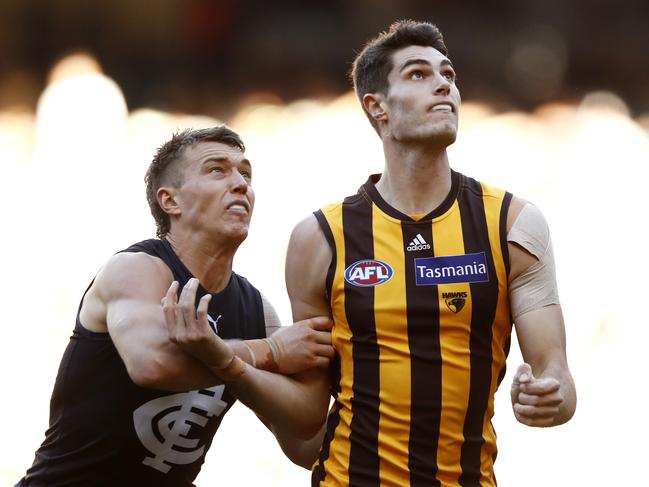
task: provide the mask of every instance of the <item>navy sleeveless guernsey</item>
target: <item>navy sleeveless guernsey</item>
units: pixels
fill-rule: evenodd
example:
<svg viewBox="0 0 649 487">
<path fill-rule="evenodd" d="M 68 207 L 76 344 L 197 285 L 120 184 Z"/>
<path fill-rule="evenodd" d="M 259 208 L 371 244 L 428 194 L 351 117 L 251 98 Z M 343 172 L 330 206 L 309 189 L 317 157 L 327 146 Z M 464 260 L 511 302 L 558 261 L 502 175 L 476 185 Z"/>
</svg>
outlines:
<svg viewBox="0 0 649 487">
<path fill-rule="evenodd" d="M 108 333 L 91 332 L 82 326 L 77 312 L 75 329 L 61 361 L 50 404 L 50 425 L 43 443 L 36 453 L 33 465 L 18 485 L 26 486 L 191 486 L 200 469 L 220 422 L 235 400 L 223 385 L 201 390 L 176 393 L 139 387 L 131 379 Z M 225 290 L 212 296 L 208 311 L 210 322 L 223 339 L 252 339 L 265 337 L 265 330 L 261 294 L 245 278 L 233 273 Z M 170 269 L 181 288 L 192 276 L 166 240 L 151 239 L 133 245 L 121 252 L 142 252 L 161 259 Z M 197 300 L 208 292 L 200 285 Z"/>
</svg>

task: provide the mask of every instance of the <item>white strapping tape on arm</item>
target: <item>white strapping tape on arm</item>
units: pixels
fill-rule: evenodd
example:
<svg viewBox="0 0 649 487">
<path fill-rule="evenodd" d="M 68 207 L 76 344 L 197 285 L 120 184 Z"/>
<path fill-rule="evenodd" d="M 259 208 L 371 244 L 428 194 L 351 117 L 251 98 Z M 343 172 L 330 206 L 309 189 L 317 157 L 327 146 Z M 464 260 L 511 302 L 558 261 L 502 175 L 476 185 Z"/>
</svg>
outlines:
<svg viewBox="0 0 649 487">
<path fill-rule="evenodd" d="M 543 215 L 538 208 L 530 203 L 526 203 L 512 226 L 507 236 L 507 241 L 516 243 L 536 257 L 538 261 L 514 279 L 510 284 L 509 291 L 512 316 L 514 321 L 523 314 L 547 306 L 559 303 L 554 257 L 552 247 L 548 225 Z"/>
</svg>

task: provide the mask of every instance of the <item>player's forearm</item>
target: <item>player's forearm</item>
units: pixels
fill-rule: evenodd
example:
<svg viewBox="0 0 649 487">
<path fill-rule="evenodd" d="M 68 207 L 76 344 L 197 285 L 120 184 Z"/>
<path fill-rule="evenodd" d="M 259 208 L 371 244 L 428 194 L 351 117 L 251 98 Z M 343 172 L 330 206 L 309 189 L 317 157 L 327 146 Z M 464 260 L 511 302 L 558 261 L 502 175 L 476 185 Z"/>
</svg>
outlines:
<svg viewBox="0 0 649 487">
<path fill-rule="evenodd" d="M 129 376 L 137 385 L 147 388 L 177 392 L 202 389 L 222 384 L 222 380 L 210 371 L 204 364 L 175 347 L 170 347 L 166 350 L 160 350 L 156 352 L 143 353 L 134 359 L 125 360 Z"/>
<path fill-rule="evenodd" d="M 273 426 L 271 428 L 283 452 L 293 463 L 310 471 L 317 458 L 321 448 L 326 427 L 326 424 L 323 424 L 318 432 L 313 438 L 306 440 L 299 439 Z"/>
<path fill-rule="evenodd" d="M 289 377 L 252 368 L 248 364 L 245 371 L 237 380 L 228 383 L 229 390 L 243 403 L 276 429 L 303 440 L 311 439 L 320 429 L 326 417 L 328 402 L 328 396 L 320 391 L 316 392 L 312 384 Z"/>
<path fill-rule="evenodd" d="M 132 380 L 139 386 L 154 389 L 177 392 L 202 389 L 222 384 L 223 380 L 212 372 L 206 365 L 182 350 L 176 344 L 168 343 L 157 347 L 158 351 L 153 349 L 148 353 L 141 353 L 127 362 L 127 370 Z M 228 341 L 234 354 L 247 363 L 253 365 L 250 350 L 242 341 Z M 255 365 L 262 366 L 269 360 Z"/>
</svg>

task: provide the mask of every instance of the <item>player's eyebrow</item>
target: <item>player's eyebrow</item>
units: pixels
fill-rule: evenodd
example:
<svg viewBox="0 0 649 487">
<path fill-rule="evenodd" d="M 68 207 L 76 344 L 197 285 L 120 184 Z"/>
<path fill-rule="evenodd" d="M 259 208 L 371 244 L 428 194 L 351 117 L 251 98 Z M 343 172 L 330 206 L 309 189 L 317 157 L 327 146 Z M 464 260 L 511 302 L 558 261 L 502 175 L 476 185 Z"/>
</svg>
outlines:
<svg viewBox="0 0 649 487">
<path fill-rule="evenodd" d="M 404 63 L 400 69 L 400 72 L 402 72 L 409 66 L 414 65 L 412 64 L 423 65 L 432 66 L 430 62 L 428 60 L 422 59 L 410 59 Z"/>
<path fill-rule="evenodd" d="M 202 162 L 202 166 L 212 162 L 225 162 L 234 163 L 234 160 L 229 157 L 225 156 L 210 156 Z M 239 163 L 252 167 L 251 163 L 250 163 L 249 159 L 245 158 L 241 160 L 240 159 Z"/>
<path fill-rule="evenodd" d="M 405 62 L 401 68 L 400 67 L 400 72 L 402 72 L 409 66 L 415 64 L 420 65 L 424 65 L 432 67 L 431 62 L 425 59 L 415 58 L 417 59 L 411 59 Z M 440 63 L 440 67 L 447 66 L 454 67 L 451 61 L 447 59 L 443 59 Z"/>
</svg>

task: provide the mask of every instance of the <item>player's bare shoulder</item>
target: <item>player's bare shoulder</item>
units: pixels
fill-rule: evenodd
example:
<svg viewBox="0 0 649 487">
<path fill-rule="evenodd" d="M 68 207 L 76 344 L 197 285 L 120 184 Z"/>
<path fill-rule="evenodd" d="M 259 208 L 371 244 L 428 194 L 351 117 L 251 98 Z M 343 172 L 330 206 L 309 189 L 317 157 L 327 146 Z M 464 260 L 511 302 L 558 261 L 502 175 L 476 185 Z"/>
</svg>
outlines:
<svg viewBox="0 0 649 487">
<path fill-rule="evenodd" d="M 318 309 L 325 309 L 326 283 L 326 276 L 333 257 L 333 253 L 316 217 L 312 214 L 305 218 L 296 225 L 291 235 L 287 251 L 286 262 L 286 284 L 294 311 L 299 303 L 317 303 Z"/>
<path fill-rule="evenodd" d="M 105 263 L 98 273 L 83 299 L 80 315 L 81 324 L 87 329 L 94 332 L 107 332 L 106 317 L 106 311 L 109 303 L 120 299 L 130 299 L 147 301 L 160 299 L 173 280 L 173 276 L 167 265 L 160 258 L 141 252 L 122 252 L 114 255 Z"/>
<path fill-rule="evenodd" d="M 529 203 L 527 200 L 521 198 L 514 195 L 511 200 L 508 210 L 506 224 L 506 229 L 508 233 L 525 205 Z"/>
<path fill-rule="evenodd" d="M 332 256 L 332 252 L 321 228 L 315 216 L 311 214 L 299 222 L 294 228 L 290 238 L 287 256 L 287 258 L 299 260 L 308 260 L 317 263 L 326 262 L 328 266 Z"/>
</svg>

